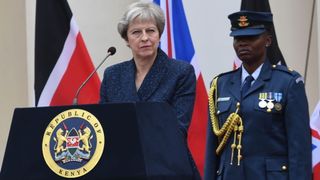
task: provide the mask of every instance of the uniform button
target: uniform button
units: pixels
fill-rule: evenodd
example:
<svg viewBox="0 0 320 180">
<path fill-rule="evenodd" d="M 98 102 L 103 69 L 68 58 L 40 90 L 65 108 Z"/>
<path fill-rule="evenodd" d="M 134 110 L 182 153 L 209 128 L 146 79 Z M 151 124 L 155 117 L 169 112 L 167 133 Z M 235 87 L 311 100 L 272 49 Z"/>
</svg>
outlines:
<svg viewBox="0 0 320 180">
<path fill-rule="evenodd" d="M 281 168 L 283 169 L 281 170 L 285 170 L 283 171 L 287 170 L 287 168 L 284 164 Z"/>
</svg>

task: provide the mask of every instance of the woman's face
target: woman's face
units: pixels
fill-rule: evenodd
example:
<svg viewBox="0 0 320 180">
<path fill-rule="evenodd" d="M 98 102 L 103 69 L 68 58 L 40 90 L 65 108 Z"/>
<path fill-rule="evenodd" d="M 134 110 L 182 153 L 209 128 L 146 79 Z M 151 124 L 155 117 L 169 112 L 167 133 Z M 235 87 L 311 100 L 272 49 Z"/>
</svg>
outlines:
<svg viewBox="0 0 320 180">
<path fill-rule="evenodd" d="M 134 58 L 154 58 L 156 55 L 160 40 L 160 35 L 157 26 L 156 26 L 154 21 L 145 21 L 133 20 L 129 25 L 127 33 L 128 40 L 127 41 L 127 45 L 131 48 Z"/>
<path fill-rule="evenodd" d="M 243 61 L 243 63 L 252 64 L 252 63 L 263 62 L 265 57 L 267 48 L 271 43 L 271 36 L 265 33 L 262 34 L 257 36 L 246 36 L 234 37 L 234 40 L 233 45 L 236 53 L 239 59 Z"/>
</svg>

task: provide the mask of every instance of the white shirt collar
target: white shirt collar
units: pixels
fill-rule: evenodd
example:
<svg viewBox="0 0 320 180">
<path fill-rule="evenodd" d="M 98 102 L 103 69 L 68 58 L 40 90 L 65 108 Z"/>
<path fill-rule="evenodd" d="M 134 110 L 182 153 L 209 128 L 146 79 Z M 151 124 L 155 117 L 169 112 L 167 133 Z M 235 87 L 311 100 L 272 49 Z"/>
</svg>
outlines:
<svg viewBox="0 0 320 180">
<path fill-rule="evenodd" d="M 263 64 L 261 64 L 251 75 L 254 79 L 251 84 L 251 85 L 255 82 L 259 75 L 261 71 Z M 241 66 L 242 70 L 241 83 L 242 85 L 244 81 L 247 76 L 250 75 L 243 66 L 243 65 Z"/>
</svg>

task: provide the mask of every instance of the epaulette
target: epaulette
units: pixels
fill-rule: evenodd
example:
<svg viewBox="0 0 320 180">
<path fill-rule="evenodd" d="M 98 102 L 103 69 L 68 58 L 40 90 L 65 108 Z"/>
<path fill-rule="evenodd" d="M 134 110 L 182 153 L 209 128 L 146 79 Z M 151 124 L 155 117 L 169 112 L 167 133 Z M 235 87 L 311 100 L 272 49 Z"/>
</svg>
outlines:
<svg viewBox="0 0 320 180">
<path fill-rule="evenodd" d="M 272 65 L 272 69 L 274 70 L 278 70 L 284 72 L 285 72 L 293 76 L 300 76 L 299 73 L 293 70 L 292 69 L 282 65 Z"/>
<path fill-rule="evenodd" d="M 225 75 L 233 73 L 239 70 L 239 68 L 229 71 L 221 73 L 214 78 L 219 77 L 220 77 Z"/>
<path fill-rule="evenodd" d="M 295 82 L 297 83 L 301 82 L 304 83 L 304 79 L 298 72 L 291 69 L 285 66 L 281 65 L 272 65 L 272 69 L 277 70 L 281 70 L 279 71 L 285 72 L 289 74 L 295 78 Z"/>
<path fill-rule="evenodd" d="M 238 70 L 239 68 L 235 69 L 230 71 L 224 72 L 218 75 L 214 76 L 214 79 L 213 77 L 210 83 L 210 87 L 211 85 L 214 80 L 215 79 L 220 77 L 224 75 L 232 73 Z"/>
</svg>

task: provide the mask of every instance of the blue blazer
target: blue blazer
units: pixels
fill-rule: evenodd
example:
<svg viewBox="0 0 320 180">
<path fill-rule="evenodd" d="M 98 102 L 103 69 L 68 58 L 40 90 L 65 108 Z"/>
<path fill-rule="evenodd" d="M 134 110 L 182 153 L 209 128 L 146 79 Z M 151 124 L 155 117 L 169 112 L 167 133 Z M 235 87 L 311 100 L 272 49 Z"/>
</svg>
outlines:
<svg viewBox="0 0 320 180">
<path fill-rule="evenodd" d="M 236 149 L 232 165 L 230 165 L 231 157 L 231 142 L 233 139 L 233 132 L 219 157 L 215 152 L 218 142 L 217 138 L 213 133 L 210 119 L 208 126 L 206 158 L 204 180 L 211 180 L 219 179 L 228 180 L 311 180 L 312 176 L 311 161 L 311 135 L 309 125 L 308 105 L 302 77 L 296 72 L 290 71 L 284 66 L 271 66 L 266 59 L 258 78 L 241 100 L 240 94 L 241 84 L 241 67 L 237 70 L 219 75 L 217 86 L 218 88 L 218 94 L 217 107 L 219 126 L 223 124 L 230 113 L 235 112 L 237 102 L 241 102 L 240 112 L 244 125 L 244 132 L 242 138 L 242 148 L 241 152 L 243 157 L 238 167 L 236 159 L 237 153 Z M 268 108 L 261 105 L 261 95 L 267 95 L 268 98 L 275 106 L 268 111 Z"/>
<path fill-rule="evenodd" d="M 100 90 L 100 103 L 115 102 L 166 102 L 172 106 L 176 113 L 179 123 L 179 127 L 185 136 L 191 120 L 195 96 L 196 79 L 193 66 L 188 63 L 171 59 L 159 48 L 158 50 L 158 54 L 153 65 L 143 81 L 137 92 L 135 82 L 136 67 L 133 59 L 106 68 Z"/>
</svg>

